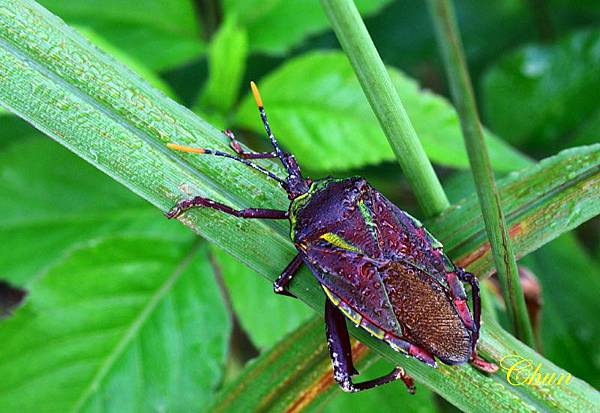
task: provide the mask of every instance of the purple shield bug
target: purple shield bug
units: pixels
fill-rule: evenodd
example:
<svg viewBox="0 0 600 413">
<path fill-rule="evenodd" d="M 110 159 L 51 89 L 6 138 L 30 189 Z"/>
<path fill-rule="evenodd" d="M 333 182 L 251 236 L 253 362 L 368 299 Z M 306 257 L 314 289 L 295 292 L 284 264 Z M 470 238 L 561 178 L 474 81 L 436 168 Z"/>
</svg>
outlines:
<svg viewBox="0 0 600 413">
<path fill-rule="evenodd" d="M 386 342 L 395 350 L 436 368 L 435 356 L 445 364 L 460 364 L 469 362 L 485 372 L 495 372 L 498 367 L 478 357 L 476 350 L 480 326 L 480 299 L 478 282 L 474 275 L 455 265 L 442 250 L 442 245 L 417 220 L 398 208 L 360 177 L 341 179 L 328 178 L 312 181 L 303 177 L 294 156 L 282 150 L 272 132 L 256 84 L 250 83 L 265 130 L 273 147 L 273 152 L 248 152 L 243 150 L 231 131 L 225 131 L 237 156 L 216 150 L 169 144 L 172 149 L 226 157 L 243 163 L 262 172 L 279 183 L 288 194 L 290 205 L 288 211 L 258 208 L 237 210 L 213 200 L 198 196 L 181 201 L 165 215 L 172 219 L 192 207 L 208 207 L 242 218 L 287 219 L 291 226 L 291 237 L 298 253 L 273 284 L 275 293 L 293 296 L 286 288 L 302 264 L 307 265 L 321 285 L 326 295 L 325 314 L 327 340 L 332 361 L 334 377 L 344 391 L 354 392 L 371 388 L 401 378 L 410 391 L 414 392 L 412 378 L 399 366 L 383 377 L 354 384 L 351 376 L 357 374 L 353 364 L 345 317 L 377 338 Z M 260 158 L 278 158 L 288 173 L 284 180 L 251 161 Z M 472 294 L 472 314 L 469 309 L 463 282 L 470 284 Z"/>
</svg>

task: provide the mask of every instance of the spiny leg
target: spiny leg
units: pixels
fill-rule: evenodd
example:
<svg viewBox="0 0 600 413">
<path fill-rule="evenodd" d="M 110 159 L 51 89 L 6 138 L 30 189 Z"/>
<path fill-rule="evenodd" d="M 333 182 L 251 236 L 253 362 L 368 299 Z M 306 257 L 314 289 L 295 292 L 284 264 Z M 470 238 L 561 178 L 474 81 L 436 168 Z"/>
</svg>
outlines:
<svg viewBox="0 0 600 413">
<path fill-rule="evenodd" d="M 333 366 L 333 370 L 334 378 L 345 392 L 356 392 L 373 388 L 401 378 L 407 387 L 410 393 L 414 393 L 415 390 L 412 378 L 405 373 L 404 369 L 398 367 L 388 374 L 381 377 L 356 384 L 352 382 L 351 376 L 358 373 L 354 367 L 352 360 L 350 341 L 344 316 L 327 298 L 325 306 L 325 311 L 326 331 L 328 346 Z"/>
<path fill-rule="evenodd" d="M 273 289 L 276 294 L 286 295 L 292 297 L 296 298 L 297 297 L 288 291 L 287 292 L 287 287 L 302 264 L 304 262 L 298 253 L 291 262 L 287 266 L 284 270 L 279 276 L 273 284 Z"/>
<path fill-rule="evenodd" d="M 241 158 L 246 159 L 255 159 L 278 158 L 277 154 L 274 152 L 257 152 L 245 151 L 235 137 L 234 133 L 231 130 L 227 129 L 223 131 L 226 136 L 230 139 L 230 146 Z"/>
<path fill-rule="evenodd" d="M 231 215 L 242 218 L 284 219 L 287 219 L 288 215 L 288 211 L 280 210 L 255 208 L 251 208 L 236 210 L 226 205 L 210 199 L 198 196 L 180 201 L 170 211 L 165 214 L 167 218 L 176 218 L 188 209 L 196 207 L 206 207 L 218 210 Z"/>
</svg>

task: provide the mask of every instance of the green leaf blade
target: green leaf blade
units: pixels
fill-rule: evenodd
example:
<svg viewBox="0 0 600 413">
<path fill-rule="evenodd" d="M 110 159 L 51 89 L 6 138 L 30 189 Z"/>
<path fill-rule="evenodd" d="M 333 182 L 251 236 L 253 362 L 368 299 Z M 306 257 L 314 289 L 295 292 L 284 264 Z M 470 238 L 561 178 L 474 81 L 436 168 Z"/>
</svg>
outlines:
<svg viewBox="0 0 600 413">
<path fill-rule="evenodd" d="M 296 46 L 309 36 L 326 30 L 328 26 L 326 17 L 318 3 L 314 1 L 294 0 L 249 0 L 245 1 L 225 0 L 223 6 L 226 16 L 235 16 L 248 30 L 251 35 L 249 46 L 251 51 L 279 55 L 289 51 L 292 47 Z M 360 11 L 365 15 L 375 14 L 391 1 L 389 0 L 360 0 L 356 2 Z"/>
<path fill-rule="evenodd" d="M 124 238 L 92 243 L 75 251 L 32 286 L 29 300 L 13 317 L 3 322 L 0 329 L 3 345 L 0 370 L 4 378 L 0 386 L 0 403 L 5 411 L 57 412 L 74 411 L 138 411 L 168 409 L 172 411 L 187 411 L 192 406 L 200 407 L 206 403 L 219 380 L 226 350 L 230 326 L 226 310 L 210 270 L 205 250 L 190 242 L 182 243 L 146 238 Z M 198 355 L 207 362 L 196 365 Z"/>
</svg>

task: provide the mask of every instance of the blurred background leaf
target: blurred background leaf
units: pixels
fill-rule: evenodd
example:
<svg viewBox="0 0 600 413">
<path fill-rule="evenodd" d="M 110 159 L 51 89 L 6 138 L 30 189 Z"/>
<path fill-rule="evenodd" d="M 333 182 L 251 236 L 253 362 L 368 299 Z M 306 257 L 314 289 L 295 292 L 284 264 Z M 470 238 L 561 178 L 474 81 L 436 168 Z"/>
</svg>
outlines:
<svg viewBox="0 0 600 413">
<path fill-rule="evenodd" d="M 290 60 L 265 78 L 260 80 L 261 91 L 274 132 L 302 164 L 315 171 L 340 170 L 360 167 L 394 159 L 394 155 L 371 110 L 347 59 L 341 52 L 313 52 Z M 450 103 L 443 98 L 421 89 L 416 82 L 397 70 L 390 67 L 392 80 L 407 109 L 408 113 L 427 154 L 432 161 L 442 165 L 463 168 L 468 167 L 468 161 L 462 140 L 458 118 Z M 528 164 L 527 158 L 511 148 L 497 138 L 488 134 L 487 141 L 494 167 L 502 172 L 522 168 Z M 252 97 L 247 95 L 236 118 L 241 125 L 259 132 L 262 128 Z"/>
<path fill-rule="evenodd" d="M 259 274 L 217 247 L 211 247 L 228 290 L 234 311 L 242 326 L 253 342 L 260 349 L 270 347 L 285 334 L 289 333 L 310 317 L 314 313 L 306 305 L 302 304 L 299 300 L 274 294 L 270 283 Z"/>
<path fill-rule="evenodd" d="M 588 30 L 572 34 L 554 44 L 548 45 L 530 45 L 517 50 L 502 58 L 486 75 L 483 86 L 485 117 L 492 129 L 514 144 L 525 148 L 539 156 L 545 156 L 558 150 L 572 145 L 573 139 L 585 144 L 595 142 L 600 138 L 600 111 L 597 94 L 588 91 L 600 90 L 600 75 L 598 71 L 600 64 L 600 30 Z M 587 142 L 581 139 L 582 133 L 586 138 Z"/>
<path fill-rule="evenodd" d="M 249 46 L 251 50 L 273 54 L 280 54 L 286 52 L 292 47 L 297 45 L 308 36 L 328 29 L 329 25 L 318 1 L 293 0 L 251 0 L 247 1 L 229 0 L 224 0 L 223 7 L 225 15 L 237 16 L 251 34 Z M 375 13 L 392 0 L 357 0 L 357 5 L 362 14 L 367 15 Z"/>
<path fill-rule="evenodd" d="M 542 351 L 546 356 L 576 375 L 596 387 L 600 387 L 600 349 L 598 345 L 600 336 L 600 324 L 594 320 L 593 314 L 597 313 L 598 303 L 597 291 L 600 291 L 600 271 L 597 264 L 582 247 L 573 234 L 565 234 L 538 251 L 522 260 L 522 263 L 534 272 L 542 284 L 543 303 L 541 331 L 543 346 Z M 574 357 L 577 353 L 583 357 Z"/>
<path fill-rule="evenodd" d="M 196 104 L 198 110 L 211 110 L 216 111 L 224 115 L 232 106 L 236 102 L 244 73 L 248 49 L 248 38 L 246 30 L 237 24 L 236 18 L 232 17 L 222 24 L 219 30 L 213 38 L 209 47 L 209 75 L 199 100 Z"/>
</svg>

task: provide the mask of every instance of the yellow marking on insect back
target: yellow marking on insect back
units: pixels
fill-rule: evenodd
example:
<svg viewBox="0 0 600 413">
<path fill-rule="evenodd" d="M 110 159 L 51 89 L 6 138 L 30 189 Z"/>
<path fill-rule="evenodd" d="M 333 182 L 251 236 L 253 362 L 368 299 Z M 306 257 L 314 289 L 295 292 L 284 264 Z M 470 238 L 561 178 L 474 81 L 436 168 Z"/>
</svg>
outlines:
<svg viewBox="0 0 600 413">
<path fill-rule="evenodd" d="M 370 334 L 379 339 L 383 339 L 385 334 L 385 332 L 381 329 L 377 327 L 372 323 L 366 319 L 363 318 L 361 322 L 360 326 L 370 333 Z"/>
<path fill-rule="evenodd" d="M 323 289 L 330 300 L 333 304 L 337 306 L 339 304 L 340 300 L 337 296 L 332 293 L 327 287 L 323 286 L 322 287 Z"/>
<path fill-rule="evenodd" d="M 362 315 L 357 312 L 353 309 L 347 304 L 343 301 L 340 301 L 338 305 L 337 306 L 347 318 L 351 321 L 358 327 L 362 319 Z"/>
<path fill-rule="evenodd" d="M 340 248 L 351 251 L 356 252 L 361 252 L 360 249 L 350 244 L 345 240 L 338 235 L 334 233 L 329 232 L 320 236 L 320 238 L 325 240 L 331 244 Z"/>
<path fill-rule="evenodd" d="M 207 151 L 203 148 L 196 148 L 177 144 L 173 143 L 168 143 L 166 146 L 171 149 L 192 153 L 196 153 L 203 154 Z"/>
<path fill-rule="evenodd" d="M 360 200 L 358 204 L 360 212 L 367 224 L 368 225 L 373 225 L 373 219 L 370 213 L 370 212 L 364 202 L 364 200 Z"/>
<path fill-rule="evenodd" d="M 257 106 L 262 108 L 263 106 L 263 102 L 258 89 L 254 81 L 251 81 L 250 84 L 253 95 L 256 102 Z"/>
</svg>

